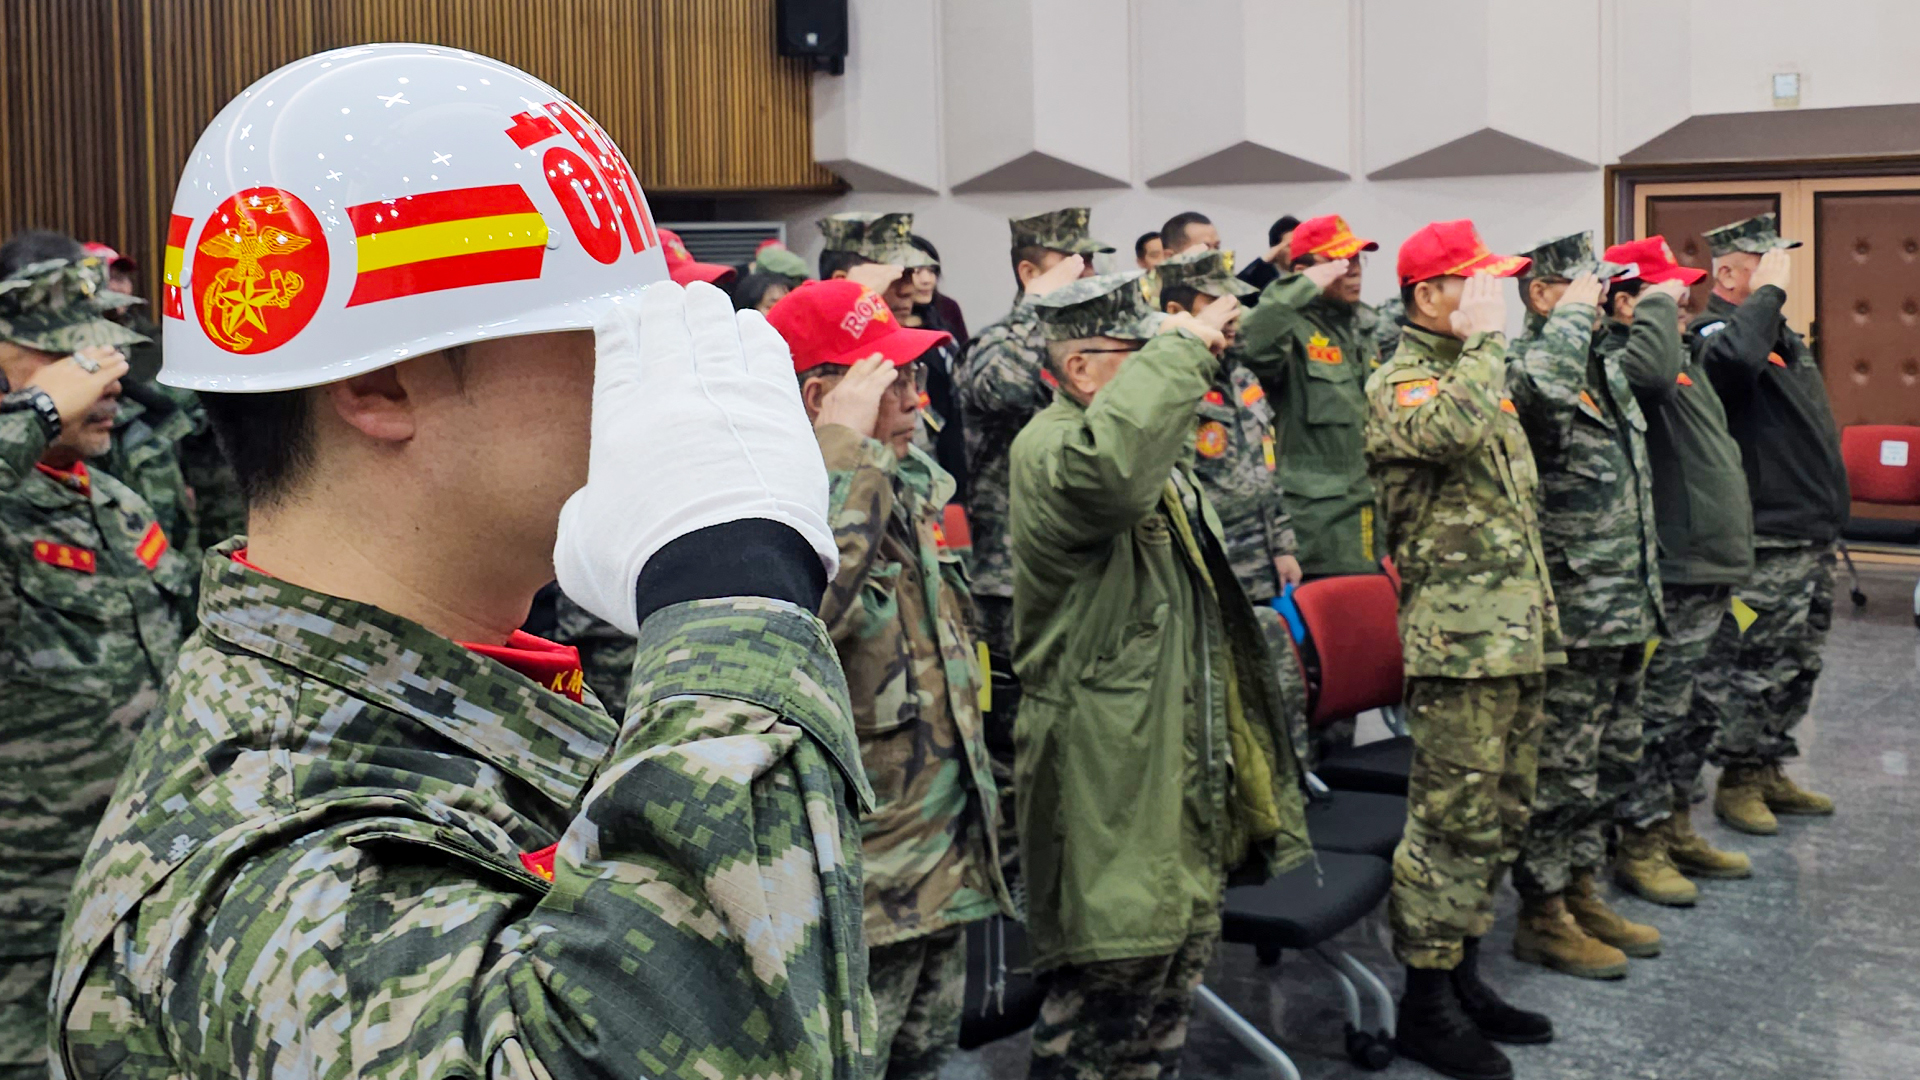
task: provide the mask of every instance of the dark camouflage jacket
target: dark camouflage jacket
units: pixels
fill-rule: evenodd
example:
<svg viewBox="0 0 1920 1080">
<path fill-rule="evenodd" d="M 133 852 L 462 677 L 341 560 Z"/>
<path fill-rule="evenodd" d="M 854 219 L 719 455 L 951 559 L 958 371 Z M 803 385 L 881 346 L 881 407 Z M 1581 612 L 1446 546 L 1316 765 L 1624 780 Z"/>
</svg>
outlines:
<svg viewBox="0 0 1920 1080">
<path fill-rule="evenodd" d="M 1369 378 L 1366 388 L 1370 403 L 1366 450 L 1378 492 L 1384 540 L 1401 576 L 1400 624 L 1408 676 L 1485 678 L 1538 673 L 1565 657 L 1535 509 L 1539 479 L 1514 403 L 1505 396 L 1505 338 L 1499 334 L 1476 335 L 1465 342 L 1407 325 L 1393 358 Z"/>
<path fill-rule="evenodd" d="M 175 547 L 197 558 L 199 550 L 194 502 L 182 470 L 182 444 L 195 430 L 195 418 L 155 384 L 125 381 L 114 426 L 112 450 L 95 464 L 138 493 L 152 507 Z"/>
<path fill-rule="evenodd" d="M 554 609 L 556 618 L 554 641 L 574 647 L 578 651 L 585 682 L 602 705 L 611 712 L 623 712 L 627 702 L 637 640 L 580 607 L 556 588 Z"/>
<path fill-rule="evenodd" d="M 1547 318 L 1528 312 L 1525 333 L 1508 350 L 1507 386 L 1529 440 L 1540 479 L 1539 521 L 1565 645 L 1580 648 L 1616 647 L 1645 641 L 1658 633 L 1660 610 L 1658 532 L 1646 446 L 1646 420 L 1633 390 L 1636 383 L 1672 386 L 1681 366 L 1675 312 L 1652 307 L 1634 321 L 1641 336 L 1666 336 L 1671 349 L 1603 350 L 1594 329 L 1595 307 L 1570 303 Z"/>
<path fill-rule="evenodd" d="M 1371 332 L 1372 311 L 1363 305 L 1342 305 L 1329 300 L 1302 274 L 1289 274 L 1271 284 L 1245 319 L 1243 338 L 1249 364 L 1267 384 L 1276 415 L 1280 487 L 1300 545 L 1299 560 L 1306 574 L 1374 573 L 1378 570 L 1375 497 L 1365 458 L 1366 378 L 1379 367 L 1379 352 Z"/>
<path fill-rule="evenodd" d="M 629 715 L 623 723 L 383 610 L 278 582 L 231 561 L 232 542 L 207 555 L 199 630 L 185 649 L 162 716 L 143 733 L 74 892 L 55 978 L 55 1077 L 263 1076 L 288 1071 L 311 1077 L 866 1077 L 874 1024 L 860 926 L 860 859 L 852 797 L 866 798 L 838 665 L 822 624 L 794 606 L 747 597 L 667 606 L 642 625 Z M 529 855 L 557 844 L 549 865 Z"/>
<path fill-rule="evenodd" d="M 901 461 L 890 447 L 837 424 L 817 433 L 829 473 L 831 518 L 840 553 L 840 571 L 827 590 L 821 609 L 846 674 L 861 756 L 877 805 L 861 819 L 865 877 L 865 928 L 869 946 L 886 945 L 1013 910 L 999 869 L 997 789 L 989 766 L 979 707 L 980 678 L 968 625 L 971 610 L 960 562 L 941 540 L 940 514 L 953 489 L 953 480 L 917 448 Z"/>
<path fill-rule="evenodd" d="M 1283 505 L 1277 480 L 1272 410 L 1261 382 L 1231 354 L 1196 410 L 1192 467 L 1220 519 L 1227 549 L 1235 575 L 1249 600 L 1260 603 L 1272 600 L 1280 590 L 1274 559 L 1295 551 L 1295 535 Z"/>
<path fill-rule="evenodd" d="M 36 418 L 14 412 L 0 418 L 0 602 L 0 791 L 7 808 L 0 816 L 0 948 L 0 959 L 52 955 L 71 883 L 138 731 L 159 705 L 162 687 L 173 666 L 192 577 L 191 562 L 174 550 L 149 507 L 131 490 L 102 472 L 87 470 L 63 481 L 32 467 L 45 447 Z"/>
<path fill-rule="evenodd" d="M 955 378 L 963 417 L 970 487 L 968 509 L 972 540 L 972 590 L 977 596 L 1012 597 L 1013 583 L 1007 538 L 1009 453 L 1012 442 L 1029 421 L 1053 401 L 1054 389 L 1043 376 L 1046 347 L 1033 299 L 1023 296 L 1004 319 L 986 328 L 971 344 Z M 991 643 L 997 650 L 1005 643 Z"/>
</svg>

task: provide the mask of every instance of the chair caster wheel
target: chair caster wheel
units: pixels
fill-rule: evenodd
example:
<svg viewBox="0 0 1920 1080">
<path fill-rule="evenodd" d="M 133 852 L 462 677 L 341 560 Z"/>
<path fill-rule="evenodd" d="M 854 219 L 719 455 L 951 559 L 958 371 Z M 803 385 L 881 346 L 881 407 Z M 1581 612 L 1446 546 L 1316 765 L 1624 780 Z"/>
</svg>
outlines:
<svg viewBox="0 0 1920 1080">
<path fill-rule="evenodd" d="M 1345 1032 L 1346 1052 L 1351 1061 L 1362 1069 L 1375 1072 L 1384 1070 L 1395 1061 L 1396 1054 L 1386 1039 L 1372 1032 L 1358 1030 L 1349 1025 Z"/>
<path fill-rule="evenodd" d="M 1867 602 L 1867 597 L 1865 593 L 1857 589 L 1850 591 L 1850 597 L 1853 604 L 1856 608 L 1861 608 L 1865 606 Z"/>
</svg>

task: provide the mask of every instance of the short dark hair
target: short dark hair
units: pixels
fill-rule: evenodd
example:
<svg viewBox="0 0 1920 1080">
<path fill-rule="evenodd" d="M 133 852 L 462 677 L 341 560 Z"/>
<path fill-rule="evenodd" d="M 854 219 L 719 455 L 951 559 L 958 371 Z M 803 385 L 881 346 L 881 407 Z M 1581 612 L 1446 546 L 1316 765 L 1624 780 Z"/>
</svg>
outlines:
<svg viewBox="0 0 1920 1080">
<path fill-rule="evenodd" d="M 1299 219 L 1292 215 L 1283 215 L 1270 226 L 1268 233 L 1268 247 L 1278 246 L 1283 236 L 1297 229 L 1300 223 Z"/>
<path fill-rule="evenodd" d="M 938 250 L 931 241 L 918 234 L 910 234 L 909 239 L 910 244 L 924 253 L 933 260 L 936 265 L 932 268 L 936 273 L 940 273 L 940 265 L 942 261 Z"/>
<path fill-rule="evenodd" d="M 823 249 L 818 260 L 819 277 L 822 281 L 832 278 L 836 272 L 875 261 L 854 251 L 841 249 Z"/>
<path fill-rule="evenodd" d="M 1184 240 L 1189 226 L 1199 224 L 1212 224 L 1208 217 L 1198 211 L 1186 211 L 1175 215 L 1167 220 L 1160 231 L 1163 247 L 1169 255 L 1175 254 Z"/>
<path fill-rule="evenodd" d="M 1010 256 L 1010 263 L 1016 279 L 1016 285 L 1020 285 L 1018 270 L 1019 265 L 1023 262 L 1031 262 L 1038 267 L 1044 262 L 1045 257 L 1052 249 L 1042 245 L 1033 244 L 1016 246 L 1011 249 Z"/>
<path fill-rule="evenodd" d="M 1404 311 L 1411 313 L 1414 309 L 1414 293 L 1419 281 L 1402 284 L 1400 288 L 1400 297 Z"/>
<path fill-rule="evenodd" d="M 40 262 L 59 259 L 76 260 L 85 256 L 85 249 L 79 242 L 66 234 L 44 229 L 26 229 L 17 233 L 0 246 L 0 279 L 9 278 L 25 267 Z"/>
<path fill-rule="evenodd" d="M 1159 231 L 1150 231 L 1142 234 L 1137 238 L 1134 247 L 1136 258 L 1145 258 L 1148 245 L 1153 242 L 1162 239 Z"/>
<path fill-rule="evenodd" d="M 1606 311 L 1610 316 L 1613 312 L 1617 298 L 1623 295 L 1637 297 L 1644 289 L 1647 283 L 1643 278 L 1637 276 L 1610 282 L 1606 298 Z"/>
<path fill-rule="evenodd" d="M 756 309 L 768 290 L 775 286 L 792 289 L 792 280 L 784 276 L 766 271 L 752 271 L 737 277 L 729 293 L 736 310 Z"/>
<path fill-rule="evenodd" d="M 1160 309 L 1164 312 L 1170 303 L 1179 303 L 1185 311 L 1192 312 L 1194 301 L 1200 294 L 1196 288 L 1187 284 L 1164 285 L 1159 294 Z"/>
</svg>

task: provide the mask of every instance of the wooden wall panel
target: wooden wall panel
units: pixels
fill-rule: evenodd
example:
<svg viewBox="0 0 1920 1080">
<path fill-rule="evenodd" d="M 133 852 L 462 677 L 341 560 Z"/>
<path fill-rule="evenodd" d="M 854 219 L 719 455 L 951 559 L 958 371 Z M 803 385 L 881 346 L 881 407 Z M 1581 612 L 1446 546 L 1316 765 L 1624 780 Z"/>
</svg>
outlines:
<svg viewBox="0 0 1920 1080">
<path fill-rule="evenodd" d="M 810 74 L 805 64 L 775 55 L 773 0 L 3 0 L 0 8 L 0 157 L 0 235 L 35 225 L 111 243 L 143 261 L 142 286 L 155 293 L 168 209 L 181 167 L 203 127 L 241 89 L 281 65 L 324 49 L 375 41 L 416 41 L 471 49 L 521 67 L 573 97 L 617 139 L 650 195 L 837 189 L 839 180 L 812 162 Z"/>
</svg>

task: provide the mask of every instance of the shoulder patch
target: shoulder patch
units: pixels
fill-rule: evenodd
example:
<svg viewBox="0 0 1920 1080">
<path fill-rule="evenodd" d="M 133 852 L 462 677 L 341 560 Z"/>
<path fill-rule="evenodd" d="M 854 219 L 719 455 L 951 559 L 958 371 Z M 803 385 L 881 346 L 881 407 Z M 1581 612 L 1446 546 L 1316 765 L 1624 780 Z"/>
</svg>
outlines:
<svg viewBox="0 0 1920 1080">
<path fill-rule="evenodd" d="M 1195 438 L 1196 451 L 1202 456 L 1210 459 L 1219 457 L 1225 453 L 1228 441 L 1225 426 L 1219 421 L 1209 420 L 1198 427 Z"/>
<path fill-rule="evenodd" d="M 1437 391 L 1437 379 L 1426 378 L 1395 384 L 1395 399 L 1398 406 L 1405 408 L 1417 407 L 1424 404 L 1432 398 Z"/>
<path fill-rule="evenodd" d="M 35 559 L 50 566 L 93 575 L 96 571 L 96 553 L 90 549 L 48 541 L 35 541 L 31 547 Z"/>
</svg>

